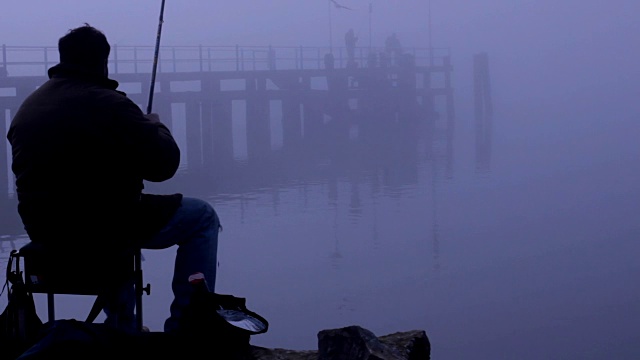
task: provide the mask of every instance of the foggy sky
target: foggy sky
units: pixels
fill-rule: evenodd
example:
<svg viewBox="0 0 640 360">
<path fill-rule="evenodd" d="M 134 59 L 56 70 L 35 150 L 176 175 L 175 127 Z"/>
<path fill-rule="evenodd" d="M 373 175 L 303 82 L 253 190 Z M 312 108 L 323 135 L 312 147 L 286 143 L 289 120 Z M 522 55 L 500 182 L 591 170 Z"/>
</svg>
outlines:
<svg viewBox="0 0 640 360">
<path fill-rule="evenodd" d="M 571 258 L 563 241 L 587 255 L 592 246 L 580 244 L 581 239 L 563 235 L 577 233 L 595 237 L 612 230 L 606 241 L 625 231 L 635 235 L 635 228 L 608 229 L 610 224 L 600 225 L 593 234 L 586 234 L 594 223 L 607 220 L 624 224 L 637 207 L 635 192 L 630 193 L 627 214 L 616 208 L 599 207 L 603 204 L 625 205 L 627 182 L 637 183 L 638 154 L 636 140 L 640 134 L 640 20 L 640 0 L 431 0 L 433 46 L 451 48 L 456 112 L 456 141 L 472 143 L 464 133 L 473 131 L 472 55 L 484 51 L 488 52 L 495 112 L 494 137 L 495 145 L 494 161 L 509 164 L 497 170 L 502 188 L 487 193 L 500 199 L 497 217 L 482 204 L 470 207 L 500 229 L 496 238 L 482 243 L 470 229 L 482 221 L 470 216 L 458 223 L 458 210 L 468 207 L 469 194 L 454 194 L 459 201 L 440 205 L 445 252 L 457 276 L 442 278 L 465 280 L 462 263 L 469 260 L 479 267 L 493 262 L 492 256 L 508 254 L 509 249 L 522 256 L 505 266 L 504 276 L 516 283 L 512 265 L 530 259 L 532 272 L 518 284 L 525 284 L 531 276 L 563 287 L 574 280 L 569 272 L 578 267 L 580 259 Z M 219 45 L 328 46 L 329 37 L 329 0 L 166 0 L 162 45 Z M 87 22 L 104 31 L 111 44 L 154 46 L 161 0 L 4 0 L 0 7 L 0 45 L 54 46 L 67 30 Z M 382 46 L 386 35 L 396 32 L 404 46 L 428 46 L 428 0 L 373 0 L 373 46 Z M 368 0 L 336 0 L 354 11 L 332 9 L 333 46 L 344 46 L 343 34 L 352 27 L 359 38 L 358 46 L 368 46 Z M 503 186 L 526 176 L 533 184 L 522 189 L 540 191 L 556 186 L 559 178 L 549 175 L 553 170 L 560 174 L 561 189 L 549 196 L 554 211 L 541 210 L 533 216 L 554 221 L 530 219 L 527 211 L 546 197 Z M 486 332 L 488 315 L 505 313 L 502 308 L 486 314 L 472 314 L 481 296 L 471 292 L 481 288 L 476 282 L 454 299 L 458 305 L 472 305 L 464 321 L 475 317 L 478 328 Z M 515 225 L 532 223 L 541 227 L 558 226 L 549 233 L 559 235 L 561 245 L 549 245 L 558 239 L 542 232 L 518 234 Z M 557 290 L 567 309 L 585 309 L 572 304 L 614 297 L 616 293 L 603 292 L 602 297 L 578 299 Z M 474 155 L 467 148 L 456 147 L 456 181 L 460 182 L 461 159 Z M 559 317 L 548 323 L 549 329 L 562 319 L 589 323 L 591 313 Z M 597 245 L 607 260 L 632 245 L 609 247 Z M 474 327 L 451 330 L 457 341 L 482 341 L 493 336 L 461 338 L 459 334 Z M 537 256 L 544 253 L 564 266 L 538 266 Z M 548 311 L 562 313 L 552 302 L 535 325 L 525 322 L 519 325 L 531 328 L 547 320 Z M 619 153 L 629 157 L 633 167 L 626 171 L 616 163 Z M 617 270 L 593 268 L 580 275 L 615 274 Z M 459 325 L 448 317 L 461 314 L 445 312 L 440 316 L 445 327 Z M 614 168 L 610 175 L 569 166 L 578 163 L 586 169 Z M 558 223 L 578 214 L 568 231 Z M 247 221 L 236 228 L 263 227 L 264 223 Z M 467 286 L 454 283 L 441 286 L 447 296 L 454 288 Z M 609 287 L 594 282 L 593 288 L 610 289 L 623 282 L 615 282 Z M 544 278 L 546 272 L 564 268 L 568 271 Z M 542 299 L 541 291 L 531 286 L 531 296 Z M 507 329 L 511 319 L 495 319 Z M 461 245 L 467 245 L 482 255 L 464 256 L 473 252 Z M 580 334 L 589 329 L 563 328 Z M 602 180 L 590 183 L 588 177 L 593 175 Z M 539 249 L 538 253 L 524 255 L 530 249 Z M 296 246 L 311 247 L 295 239 Z M 617 329 L 627 337 L 627 327 Z M 486 274 L 473 268 L 472 275 Z M 480 284 L 496 280 L 488 276 Z M 452 300 L 442 296 L 442 305 Z M 606 152 L 614 144 L 618 151 Z M 514 317 L 533 315 L 538 313 L 524 313 Z M 623 185 L 617 183 L 619 172 Z M 605 304 L 596 309 L 604 312 Z M 613 165 L 597 167 L 597 163 Z"/>
<path fill-rule="evenodd" d="M 450 47 L 453 57 L 455 90 L 463 111 L 470 96 L 471 56 L 483 50 L 489 53 L 493 86 L 498 109 L 551 106 L 569 103 L 597 107 L 603 103 L 620 102 L 620 106 L 637 106 L 634 94 L 640 91 L 639 51 L 640 26 L 637 20 L 640 2 L 633 0 L 602 1 L 598 0 L 431 0 L 432 37 L 433 47 Z M 329 0 L 240 0 L 228 1 L 190 0 L 186 1 L 166 0 L 161 45 L 225 45 L 328 46 L 329 38 Z M 24 0 L 19 2 L 3 2 L 0 18 L 0 44 L 13 45 L 53 46 L 67 30 L 87 22 L 104 31 L 112 45 L 155 45 L 161 0 L 118 0 L 102 1 L 68 0 L 55 2 L 48 0 Z M 385 37 L 395 31 L 405 46 L 427 47 L 428 43 L 428 0 L 373 0 L 372 37 L 374 46 L 382 46 Z M 358 46 L 367 46 L 369 41 L 368 20 L 368 0 L 340 0 L 341 4 L 350 7 L 354 11 L 331 8 L 331 23 L 333 46 L 344 46 L 343 34 L 352 27 L 359 38 Z"/>
</svg>

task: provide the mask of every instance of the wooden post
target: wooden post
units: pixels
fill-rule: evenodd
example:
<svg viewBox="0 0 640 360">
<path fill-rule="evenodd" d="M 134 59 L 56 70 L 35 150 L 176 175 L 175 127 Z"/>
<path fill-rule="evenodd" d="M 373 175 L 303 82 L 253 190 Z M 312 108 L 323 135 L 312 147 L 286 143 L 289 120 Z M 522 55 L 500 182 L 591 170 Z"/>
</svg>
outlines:
<svg viewBox="0 0 640 360">
<path fill-rule="evenodd" d="M 45 46 L 44 49 L 44 69 L 43 73 L 45 73 L 46 74 L 48 70 L 48 62 L 49 64 L 48 57 L 48 47 Z"/>
<path fill-rule="evenodd" d="M 474 95 L 476 135 L 476 169 L 479 171 L 486 171 L 490 169 L 491 139 L 492 131 L 491 126 L 492 120 L 493 108 L 490 91 L 490 85 L 488 61 L 488 57 L 486 53 L 474 54 Z"/>
<path fill-rule="evenodd" d="M 224 167 L 228 164 L 232 163 L 234 159 L 233 142 L 232 115 L 232 100 L 229 99 L 216 101 L 213 103 L 215 116 L 213 134 L 213 152 L 215 159 L 217 165 Z"/>
<path fill-rule="evenodd" d="M 427 117 L 428 121 L 433 122 L 437 118 L 437 114 L 435 109 L 434 94 L 432 88 L 432 67 L 430 67 L 425 71 L 423 73 L 423 87 L 421 91 L 422 93 L 422 106 Z"/>
<path fill-rule="evenodd" d="M 8 74 L 7 61 L 7 55 L 6 46 L 4 43 L 2 46 L 2 56 L 3 68 L 4 72 Z"/>
<path fill-rule="evenodd" d="M 453 122 L 455 117 L 454 110 L 453 95 L 453 91 L 451 79 L 451 74 L 452 68 L 450 56 L 443 57 L 443 62 L 445 77 L 446 100 L 447 112 L 447 122 Z"/>
<path fill-rule="evenodd" d="M 118 48 L 117 44 L 114 44 L 112 53 L 113 55 L 113 60 L 114 74 L 118 74 L 119 70 L 118 63 Z"/>
<path fill-rule="evenodd" d="M 134 61 L 133 59 L 134 65 L 134 73 L 138 73 L 138 56 L 137 47 L 134 46 L 133 51 L 133 55 Z"/>
<path fill-rule="evenodd" d="M 270 105 L 266 95 L 266 78 L 262 77 L 249 77 L 247 80 L 247 100 L 246 104 L 247 108 L 246 124 L 247 138 L 247 154 L 249 159 L 257 159 L 269 153 L 271 149 L 270 109 Z"/>
<path fill-rule="evenodd" d="M 451 82 L 451 74 L 452 68 L 450 55 L 443 58 L 443 63 L 445 75 L 445 83 L 447 115 L 446 134 L 446 156 L 445 177 L 449 179 L 453 178 L 453 141 L 455 129 L 455 115 L 453 94 L 453 90 Z"/>
<path fill-rule="evenodd" d="M 199 172 L 202 168 L 202 149 L 201 126 L 201 120 L 200 103 L 199 99 L 194 99 L 185 103 L 185 120 L 186 122 L 185 127 L 186 131 L 187 163 L 189 171 Z"/>
<path fill-rule="evenodd" d="M 325 71 L 328 90 L 328 109 L 325 110 L 334 117 L 343 117 L 349 110 L 348 100 L 349 94 L 348 86 L 349 78 L 348 74 L 344 72 L 334 71 L 333 69 L 329 69 Z"/>
<path fill-rule="evenodd" d="M 170 82 L 166 80 L 160 80 L 160 87 L 155 87 L 155 90 L 160 90 L 154 96 L 157 100 L 154 104 L 154 112 L 158 114 L 162 122 L 171 130 L 173 126 L 172 111 L 171 103 Z"/>
<path fill-rule="evenodd" d="M 322 109 L 324 105 L 322 100 L 316 97 L 312 91 L 311 93 L 311 80 L 309 75 L 302 76 L 302 82 L 301 82 L 303 98 L 302 99 L 303 108 L 302 117 L 302 135 L 306 145 L 317 146 L 322 143 L 324 126 Z"/>
<path fill-rule="evenodd" d="M 174 47 L 172 47 L 172 61 L 173 71 L 174 73 L 177 72 L 177 63 L 176 48 Z"/>
<path fill-rule="evenodd" d="M 303 46 L 300 46 L 300 65 L 299 69 L 304 69 L 304 51 Z"/>
<path fill-rule="evenodd" d="M 236 44 L 235 46 L 236 62 L 236 71 L 240 71 L 240 62 L 239 45 Z"/>
<path fill-rule="evenodd" d="M 485 116 L 491 116 L 493 111 L 492 101 L 491 100 L 488 61 L 488 57 L 486 53 L 482 53 L 474 55 L 474 98 L 476 119 L 482 120 Z"/>
<path fill-rule="evenodd" d="M 212 167 L 214 158 L 213 141 L 214 126 L 213 117 L 213 98 L 218 96 L 212 79 L 208 77 L 202 79 L 202 85 L 201 118 L 202 142 L 202 163 L 206 171 Z"/>
<path fill-rule="evenodd" d="M 10 121 L 13 118 L 22 102 L 28 96 L 36 89 L 36 80 L 25 80 L 23 83 L 17 84 L 15 88 L 16 95 L 7 106 L 0 107 L 1 114 L 0 119 L 0 130 L 3 135 L 2 137 L 4 140 L 0 142 L 0 194 L 0 200 L 5 201 L 9 201 L 9 196 L 8 192 L 9 186 L 10 163 L 7 159 L 8 155 L 7 150 L 7 142 L 6 135 L 8 130 L 6 126 L 7 121 L 6 117 L 8 112 Z M 15 189 L 15 184 L 10 185 Z"/>
<path fill-rule="evenodd" d="M 0 119 L 0 133 L 3 134 L 0 144 L 0 199 L 3 203 L 2 208 L 4 208 L 4 202 L 9 200 L 9 196 L 8 192 L 9 186 L 8 180 L 9 172 L 9 163 L 7 159 L 7 141 L 6 136 L 7 132 L 6 123 L 6 114 L 8 109 L 3 108 L 5 107 L 0 107 L 1 114 Z"/>
<path fill-rule="evenodd" d="M 299 78 L 296 76 L 286 79 L 286 85 L 283 85 L 284 89 L 284 93 L 282 96 L 282 111 L 283 117 L 282 121 L 283 131 L 283 147 L 286 151 L 295 149 L 300 145 L 302 137 L 301 96 Z"/>
<path fill-rule="evenodd" d="M 397 90 L 399 93 L 398 102 L 400 119 L 405 123 L 417 120 L 417 88 L 415 56 L 411 54 L 407 53 L 400 56 L 398 72 L 398 86 Z"/>
</svg>

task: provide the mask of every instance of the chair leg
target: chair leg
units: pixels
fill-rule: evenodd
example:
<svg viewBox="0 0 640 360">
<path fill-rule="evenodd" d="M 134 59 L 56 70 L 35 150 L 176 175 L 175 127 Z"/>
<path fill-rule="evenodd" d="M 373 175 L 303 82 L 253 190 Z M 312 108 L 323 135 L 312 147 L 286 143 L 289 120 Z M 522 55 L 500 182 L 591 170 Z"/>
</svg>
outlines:
<svg viewBox="0 0 640 360">
<path fill-rule="evenodd" d="M 136 313 L 136 326 L 138 331 L 142 331 L 143 327 L 142 297 L 143 293 L 143 283 L 141 263 L 141 251 L 142 250 L 138 249 L 134 257 L 135 265 L 134 263 L 135 279 Z"/>
<path fill-rule="evenodd" d="M 48 321 L 52 323 L 55 319 L 55 313 L 54 298 L 54 294 L 52 293 L 47 293 L 47 299 L 48 317 Z"/>
</svg>

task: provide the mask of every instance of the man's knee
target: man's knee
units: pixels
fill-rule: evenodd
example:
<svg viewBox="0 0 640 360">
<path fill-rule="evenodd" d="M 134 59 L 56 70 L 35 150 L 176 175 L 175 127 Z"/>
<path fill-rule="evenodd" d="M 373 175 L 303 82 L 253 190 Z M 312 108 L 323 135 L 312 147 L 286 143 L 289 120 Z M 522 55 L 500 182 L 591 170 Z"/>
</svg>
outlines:
<svg viewBox="0 0 640 360">
<path fill-rule="evenodd" d="M 183 206 L 187 206 L 192 209 L 198 214 L 202 222 L 213 225 L 221 229 L 220 221 L 216 212 L 212 205 L 208 202 L 201 199 L 195 198 L 183 198 Z"/>
</svg>

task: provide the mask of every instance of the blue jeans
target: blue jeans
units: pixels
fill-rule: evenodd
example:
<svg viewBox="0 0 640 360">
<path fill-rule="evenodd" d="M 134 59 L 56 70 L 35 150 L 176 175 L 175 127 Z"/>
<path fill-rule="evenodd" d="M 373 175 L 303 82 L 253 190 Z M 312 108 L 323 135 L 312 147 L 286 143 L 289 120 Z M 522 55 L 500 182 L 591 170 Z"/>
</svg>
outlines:
<svg viewBox="0 0 640 360">
<path fill-rule="evenodd" d="M 174 297 L 170 307 L 170 317 L 165 321 L 164 328 L 165 333 L 176 330 L 183 310 L 188 304 L 193 290 L 187 278 L 196 271 L 204 274 L 211 291 L 215 288 L 217 257 L 218 233 L 222 228 L 217 214 L 212 206 L 206 201 L 194 198 L 184 197 L 180 206 L 172 218 L 162 230 L 142 245 L 142 249 L 165 249 L 178 244 L 172 283 L 172 289 Z M 104 310 L 107 316 L 105 323 L 127 331 L 135 329 L 135 319 L 134 315 L 135 301 L 135 294 L 132 284 L 128 284 L 118 294 L 114 294 L 114 298 L 108 300 Z"/>
</svg>

